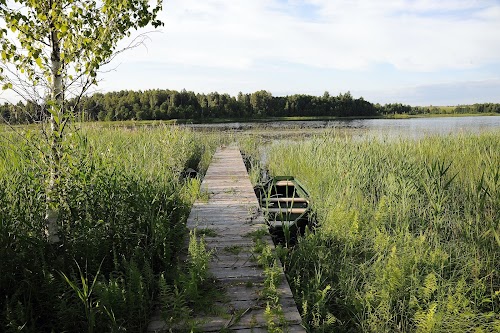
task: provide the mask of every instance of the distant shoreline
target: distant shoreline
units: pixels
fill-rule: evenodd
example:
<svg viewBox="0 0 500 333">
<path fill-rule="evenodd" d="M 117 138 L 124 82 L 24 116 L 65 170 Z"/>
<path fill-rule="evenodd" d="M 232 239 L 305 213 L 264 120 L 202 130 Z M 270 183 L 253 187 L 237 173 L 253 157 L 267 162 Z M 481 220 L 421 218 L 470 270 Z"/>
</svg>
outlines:
<svg viewBox="0 0 500 333">
<path fill-rule="evenodd" d="M 315 116 L 293 117 L 276 117 L 254 118 L 225 118 L 203 119 L 174 119 L 165 121 L 155 120 L 146 120 L 136 121 L 132 120 L 126 121 L 108 121 L 88 122 L 91 123 L 99 123 L 103 124 L 107 123 L 111 124 L 115 123 L 130 124 L 154 124 L 158 123 L 169 124 L 213 124 L 236 123 L 263 123 L 285 121 L 333 121 L 352 120 L 375 119 L 402 119 L 425 118 L 437 118 L 444 117 L 448 118 L 457 117 L 467 117 L 490 116 L 500 116 L 500 113 L 466 113 L 462 114 L 420 114 L 416 115 L 400 114 L 391 115 L 371 116 L 334 117 L 330 116 Z"/>
<path fill-rule="evenodd" d="M 182 119 L 160 120 L 140 120 L 108 121 L 101 121 L 75 122 L 79 124 L 84 124 L 88 126 L 96 125 L 102 127 L 118 127 L 141 126 L 181 125 L 186 125 L 195 124 L 199 125 L 208 124 L 247 123 L 267 123 L 285 121 L 293 122 L 322 121 L 341 121 L 371 119 L 392 119 L 396 120 L 422 118 L 448 118 L 469 117 L 492 116 L 500 116 L 500 113 L 466 113 L 462 114 L 420 114 L 416 115 L 402 114 L 374 116 L 367 116 L 361 117 L 357 116 L 349 117 L 312 116 L 300 117 L 277 117 L 255 118 L 225 118 L 203 119 Z M 36 127 L 38 124 L 15 124 L 17 125 L 10 125 L 14 128 L 27 127 Z M 0 123 L 0 126 L 6 126 L 8 125 Z"/>
</svg>

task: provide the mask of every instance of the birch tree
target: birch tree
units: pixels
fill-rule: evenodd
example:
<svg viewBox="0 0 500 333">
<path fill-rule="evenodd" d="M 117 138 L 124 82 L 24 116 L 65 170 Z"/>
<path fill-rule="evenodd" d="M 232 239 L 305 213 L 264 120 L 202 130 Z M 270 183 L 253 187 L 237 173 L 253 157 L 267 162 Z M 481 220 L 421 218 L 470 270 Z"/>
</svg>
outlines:
<svg viewBox="0 0 500 333">
<path fill-rule="evenodd" d="M 97 84 L 97 75 L 102 66 L 108 63 L 119 52 L 118 43 L 126 37 L 130 36 L 132 31 L 151 25 L 156 28 L 163 24 L 158 18 L 158 14 L 162 7 L 162 0 L 157 0 L 155 4 L 147 0 L 14 0 L 10 1 L 0 0 L 0 34 L 1 50 L 0 81 L 4 90 L 11 90 L 27 101 L 32 101 L 44 106 L 48 128 L 46 136 L 50 148 L 49 159 L 49 168 L 46 192 L 46 203 L 45 232 L 48 242 L 58 242 L 58 219 L 61 195 L 57 185 L 60 178 L 62 146 L 66 126 L 73 110 L 90 87 Z M 65 101 L 70 98 L 77 102 L 70 105 Z"/>
</svg>

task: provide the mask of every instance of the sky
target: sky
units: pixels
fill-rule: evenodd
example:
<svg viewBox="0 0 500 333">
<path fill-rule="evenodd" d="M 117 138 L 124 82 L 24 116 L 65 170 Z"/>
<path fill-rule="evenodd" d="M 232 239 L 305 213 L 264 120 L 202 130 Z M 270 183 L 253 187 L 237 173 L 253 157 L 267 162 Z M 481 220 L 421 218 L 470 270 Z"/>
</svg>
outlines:
<svg viewBox="0 0 500 333">
<path fill-rule="evenodd" d="M 403 103 L 413 105 L 451 105 L 490 102 L 500 103 L 500 0 L 202 0 L 165 0 L 160 18 L 166 24 L 155 32 L 151 27 L 145 44 L 118 56 L 100 76 L 99 91 L 162 89 L 189 90 L 201 93 L 217 92 L 235 95 L 239 92 L 250 93 L 259 90 L 266 90 L 277 96 L 296 94 L 322 95 L 327 90 L 332 96 L 349 91 L 356 98 L 362 97 L 373 103 Z"/>
</svg>

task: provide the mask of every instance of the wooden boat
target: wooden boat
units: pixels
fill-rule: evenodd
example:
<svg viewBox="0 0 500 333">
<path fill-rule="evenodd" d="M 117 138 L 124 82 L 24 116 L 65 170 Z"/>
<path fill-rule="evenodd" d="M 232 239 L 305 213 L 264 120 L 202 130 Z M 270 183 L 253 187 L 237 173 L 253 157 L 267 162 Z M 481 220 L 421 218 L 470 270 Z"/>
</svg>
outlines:
<svg viewBox="0 0 500 333">
<path fill-rule="evenodd" d="M 310 222 L 310 196 L 301 183 L 292 176 L 277 176 L 262 184 L 257 185 L 254 189 L 266 221 L 272 231 L 278 231 L 286 229 L 296 232 L 305 228 Z"/>
</svg>

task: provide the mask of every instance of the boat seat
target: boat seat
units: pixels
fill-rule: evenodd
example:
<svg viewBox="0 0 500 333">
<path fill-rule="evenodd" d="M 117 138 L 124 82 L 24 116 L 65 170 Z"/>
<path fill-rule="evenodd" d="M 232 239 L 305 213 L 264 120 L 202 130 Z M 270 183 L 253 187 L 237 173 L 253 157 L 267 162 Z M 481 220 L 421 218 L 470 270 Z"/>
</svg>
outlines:
<svg viewBox="0 0 500 333">
<path fill-rule="evenodd" d="M 294 198 L 285 197 L 281 198 L 263 198 L 262 202 L 293 202 L 302 203 L 306 203 L 310 202 L 305 198 L 297 197 Z"/>
<path fill-rule="evenodd" d="M 280 180 L 275 183 L 276 186 L 295 186 L 295 185 L 292 181 L 286 180 Z"/>
<path fill-rule="evenodd" d="M 308 209 L 309 208 L 263 208 L 263 211 L 269 213 L 295 214 L 301 214 L 305 213 Z"/>
</svg>

